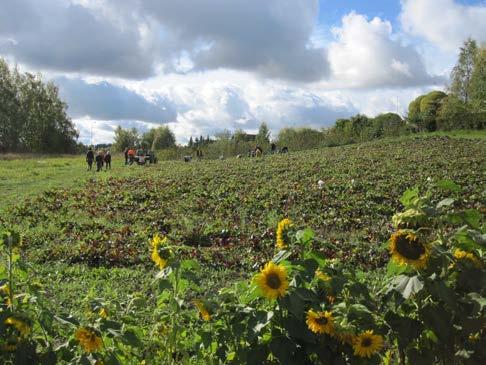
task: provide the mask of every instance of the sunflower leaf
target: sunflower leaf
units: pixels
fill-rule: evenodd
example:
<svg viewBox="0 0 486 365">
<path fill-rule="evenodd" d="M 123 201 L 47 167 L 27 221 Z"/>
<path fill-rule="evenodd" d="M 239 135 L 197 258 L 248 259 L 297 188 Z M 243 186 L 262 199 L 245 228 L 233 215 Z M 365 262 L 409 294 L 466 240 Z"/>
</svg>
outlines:
<svg viewBox="0 0 486 365">
<path fill-rule="evenodd" d="M 392 282 L 389 289 L 398 291 L 405 299 L 409 299 L 413 295 L 419 292 L 423 289 L 424 285 L 422 281 L 416 276 L 412 276 L 412 277 L 404 275 L 400 275 Z"/>
</svg>

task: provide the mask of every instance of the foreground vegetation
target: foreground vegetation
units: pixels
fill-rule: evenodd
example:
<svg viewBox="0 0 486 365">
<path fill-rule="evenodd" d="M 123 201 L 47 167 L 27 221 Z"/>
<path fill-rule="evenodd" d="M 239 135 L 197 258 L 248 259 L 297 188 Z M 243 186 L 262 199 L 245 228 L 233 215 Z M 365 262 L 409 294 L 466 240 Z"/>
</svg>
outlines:
<svg viewBox="0 0 486 365">
<path fill-rule="evenodd" d="M 146 168 L 117 168 L 122 174 L 81 172 L 58 178 L 62 185 L 7 207 L 1 215 L 0 225 L 4 227 L 0 284 L 3 294 L 0 328 L 3 361 L 22 363 L 76 362 L 81 363 L 198 363 L 303 364 L 308 363 L 475 364 L 484 359 L 484 201 L 485 140 L 437 137 L 388 141 L 252 159 L 215 161 L 187 164 L 175 161 Z"/>
</svg>

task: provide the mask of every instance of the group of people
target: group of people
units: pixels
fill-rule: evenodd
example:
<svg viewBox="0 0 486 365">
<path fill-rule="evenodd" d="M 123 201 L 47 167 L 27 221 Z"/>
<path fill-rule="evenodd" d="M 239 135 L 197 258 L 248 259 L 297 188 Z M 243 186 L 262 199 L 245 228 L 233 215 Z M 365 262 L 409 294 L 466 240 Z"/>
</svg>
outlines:
<svg viewBox="0 0 486 365">
<path fill-rule="evenodd" d="M 101 150 L 100 150 L 96 153 L 95 157 L 95 153 L 91 147 L 90 147 L 86 155 L 86 161 L 88 165 L 88 171 L 92 171 L 93 162 L 97 163 L 96 164 L 96 171 L 98 172 L 103 170 L 103 167 L 105 167 L 105 170 L 111 169 L 111 156 L 110 151 L 103 152 L 105 151 Z"/>
</svg>

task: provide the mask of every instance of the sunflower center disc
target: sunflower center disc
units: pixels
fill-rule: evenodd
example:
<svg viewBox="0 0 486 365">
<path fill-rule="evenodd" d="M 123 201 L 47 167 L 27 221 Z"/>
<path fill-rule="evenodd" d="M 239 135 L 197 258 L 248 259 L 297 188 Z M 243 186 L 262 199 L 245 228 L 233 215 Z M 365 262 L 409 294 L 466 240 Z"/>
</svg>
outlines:
<svg viewBox="0 0 486 365">
<path fill-rule="evenodd" d="M 272 289 L 279 289 L 281 285 L 281 281 L 278 275 L 272 273 L 267 276 L 267 285 Z"/>
<path fill-rule="evenodd" d="M 316 319 L 316 322 L 320 325 L 326 325 L 328 323 L 328 319 L 325 317 L 320 317 Z"/>
<path fill-rule="evenodd" d="M 370 347 L 372 343 L 372 342 L 371 338 L 364 338 L 361 343 L 362 347 Z"/>
<path fill-rule="evenodd" d="M 400 236 L 397 241 L 397 251 L 403 256 L 408 259 L 415 260 L 419 259 L 421 255 L 425 253 L 424 247 L 417 241 L 413 241 L 403 236 Z"/>
</svg>

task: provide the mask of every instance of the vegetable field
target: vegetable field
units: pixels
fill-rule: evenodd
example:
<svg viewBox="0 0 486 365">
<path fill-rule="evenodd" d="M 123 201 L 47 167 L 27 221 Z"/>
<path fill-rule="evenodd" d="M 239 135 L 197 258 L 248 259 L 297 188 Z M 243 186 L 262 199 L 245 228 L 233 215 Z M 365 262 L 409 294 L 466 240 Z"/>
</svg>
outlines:
<svg viewBox="0 0 486 365">
<path fill-rule="evenodd" d="M 253 158 L 193 162 L 171 161 L 148 167 L 126 167 L 115 159 L 111 173 L 85 172 L 82 163 L 65 157 L 64 172 L 34 194 L 3 193 L 5 204 L 0 212 L 0 363 L 47 364 L 63 363 L 98 364 L 480 364 L 486 357 L 485 285 L 486 140 L 480 139 L 438 137 L 411 138 Z M 10 169 L 9 184 L 17 174 L 26 174 L 20 169 Z"/>
</svg>

